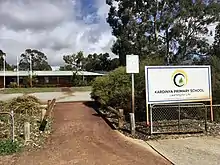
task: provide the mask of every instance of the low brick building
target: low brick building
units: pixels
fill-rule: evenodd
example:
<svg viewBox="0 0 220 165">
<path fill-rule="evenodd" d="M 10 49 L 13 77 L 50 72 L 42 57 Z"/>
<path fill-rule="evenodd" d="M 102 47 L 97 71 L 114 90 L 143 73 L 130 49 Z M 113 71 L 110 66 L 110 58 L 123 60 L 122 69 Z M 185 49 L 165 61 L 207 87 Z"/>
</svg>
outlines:
<svg viewBox="0 0 220 165">
<path fill-rule="evenodd" d="M 33 86 L 38 87 L 47 87 L 51 86 L 64 87 L 72 86 L 73 78 L 73 72 L 71 71 L 34 71 L 32 72 L 33 82 Z M 20 72 L 12 71 L 6 71 L 5 74 L 5 83 L 6 87 L 10 87 L 10 83 L 13 82 L 17 83 L 18 78 L 20 87 L 25 87 L 29 81 L 30 73 L 29 71 L 18 71 Z M 91 82 L 95 77 L 105 75 L 101 73 L 83 71 L 79 71 L 77 74 L 78 78 L 82 80 L 81 82 L 85 82 L 85 84 Z M 0 88 L 3 88 L 4 86 L 4 72 L 2 71 L 0 71 Z"/>
</svg>

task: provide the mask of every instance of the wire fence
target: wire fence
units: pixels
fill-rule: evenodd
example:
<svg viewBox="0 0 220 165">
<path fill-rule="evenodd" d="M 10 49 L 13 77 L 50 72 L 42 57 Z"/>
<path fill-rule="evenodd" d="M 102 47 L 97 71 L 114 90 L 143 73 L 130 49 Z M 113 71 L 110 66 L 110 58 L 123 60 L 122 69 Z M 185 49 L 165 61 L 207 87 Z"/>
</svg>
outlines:
<svg viewBox="0 0 220 165">
<path fill-rule="evenodd" d="M 15 136 L 15 132 L 14 119 L 14 112 L 12 111 L 10 112 L 0 112 L 0 139 L 7 139 L 11 138 L 14 143 Z"/>
<path fill-rule="evenodd" d="M 150 109 L 150 123 L 151 127 L 150 130 L 151 134 L 160 133 L 174 133 L 179 132 L 177 133 L 202 132 L 207 131 L 208 109 L 208 108 L 205 104 L 201 103 L 182 103 L 178 104 L 162 104 L 152 105 Z"/>
<path fill-rule="evenodd" d="M 215 104 L 217 105 L 212 105 L 213 115 L 214 122 L 215 122 L 219 123 L 220 121 L 220 104 Z M 211 105 L 205 105 L 207 109 L 207 113 L 208 111 L 207 116 L 209 122 L 211 118 Z"/>
</svg>

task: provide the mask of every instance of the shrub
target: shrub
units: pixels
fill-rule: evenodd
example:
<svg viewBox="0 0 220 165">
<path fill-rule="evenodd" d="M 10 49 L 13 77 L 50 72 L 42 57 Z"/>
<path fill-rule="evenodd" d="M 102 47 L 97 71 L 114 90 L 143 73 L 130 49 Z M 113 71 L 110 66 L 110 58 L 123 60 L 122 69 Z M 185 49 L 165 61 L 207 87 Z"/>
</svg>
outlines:
<svg viewBox="0 0 220 165">
<path fill-rule="evenodd" d="M 18 142 L 17 141 L 13 142 L 12 141 L 8 139 L 9 140 L 4 140 L 0 141 L 0 155 L 6 155 L 21 151 L 22 147 L 22 145 Z"/>
<path fill-rule="evenodd" d="M 40 111 L 40 99 L 39 101 L 36 97 L 29 95 L 22 95 L 24 96 L 20 96 L 9 101 L 5 107 L 5 109 L 10 110 L 14 110 L 15 113 L 30 114 L 38 114 Z"/>
<path fill-rule="evenodd" d="M 131 82 L 130 77 L 127 73 L 126 75 L 125 69 L 124 67 L 120 67 L 115 70 L 109 73 L 109 74 L 102 77 L 97 77 L 93 83 L 92 86 L 92 91 L 91 95 L 93 99 L 98 100 L 103 104 L 113 106 L 113 107 L 118 108 L 130 109 L 130 105 L 129 105 L 131 93 Z"/>
<path fill-rule="evenodd" d="M 120 67 L 106 75 L 105 76 L 96 78 L 93 84 L 92 85 L 92 92 L 91 94 L 92 98 L 98 100 L 103 104 L 111 106 L 115 108 L 122 108 L 126 111 L 130 111 L 131 109 L 131 80 L 130 75 L 125 72 L 125 67 Z M 141 63 L 140 68 L 140 72 L 139 74 L 135 74 L 135 99 L 136 113 L 137 111 L 141 112 L 144 112 L 146 108 L 145 98 L 145 66 L 148 65 L 163 65 L 164 61 L 162 57 L 153 57 L 147 58 Z"/>
<path fill-rule="evenodd" d="M 17 88 L 18 86 L 16 82 L 10 82 L 9 87 L 10 88 Z"/>
</svg>

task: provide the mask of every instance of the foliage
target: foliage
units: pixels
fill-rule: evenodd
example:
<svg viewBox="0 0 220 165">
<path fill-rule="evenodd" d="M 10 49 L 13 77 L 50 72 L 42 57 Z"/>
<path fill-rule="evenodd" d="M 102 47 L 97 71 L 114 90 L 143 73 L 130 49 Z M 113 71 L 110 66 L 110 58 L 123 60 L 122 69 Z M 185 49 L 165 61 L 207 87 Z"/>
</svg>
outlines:
<svg viewBox="0 0 220 165">
<path fill-rule="evenodd" d="M 75 71 L 81 70 L 88 71 L 109 71 L 113 70 L 119 66 L 119 61 L 116 57 L 115 59 L 110 59 L 110 57 L 108 53 L 101 54 L 103 53 L 98 54 L 94 53 L 95 54 L 90 54 L 86 57 L 84 57 L 84 55 L 82 51 L 81 51 L 76 54 L 69 55 L 65 55 L 64 54 L 63 59 L 66 65 L 60 67 L 60 70 L 64 70 Z"/>
<path fill-rule="evenodd" d="M 6 155 L 14 153 L 21 151 L 22 147 L 21 143 L 16 141 L 14 142 L 12 142 L 12 141 L 8 139 L 9 140 L 1 140 L 0 143 L 0 155 Z"/>
<path fill-rule="evenodd" d="M 41 104 L 40 100 L 33 96 L 29 95 L 22 95 L 24 96 L 17 97 L 11 100 L 7 103 L 8 104 L 4 106 L 5 110 L 12 110 L 16 113 L 24 114 L 28 114 L 31 115 L 36 114 L 40 112 L 40 102 Z"/>
<path fill-rule="evenodd" d="M 32 65 L 32 70 L 43 71 L 52 70 L 51 66 L 48 64 L 47 60 L 47 56 L 42 52 L 38 50 L 34 49 L 26 49 L 24 54 L 23 52 L 20 57 L 21 57 L 21 59 L 19 63 L 19 70 L 23 70 L 27 71 L 30 70 L 30 62 Z"/>
<path fill-rule="evenodd" d="M 14 117 L 15 121 L 14 125 L 15 137 L 15 141 L 13 144 L 11 141 L 11 123 L 9 119 L 9 115 L 1 115 L 0 118 L 0 155 L 3 154 L 9 154 L 20 151 L 24 145 L 25 146 L 24 150 L 28 150 L 40 148 L 44 143 L 45 138 L 50 134 L 51 127 L 51 123 L 52 119 L 48 118 L 48 124 L 46 130 L 43 134 L 39 131 L 39 121 L 41 121 L 41 112 L 40 103 L 38 99 L 36 98 L 37 97 L 24 95 L 25 96 L 18 97 L 11 100 L 7 101 L 1 103 L 1 110 L 5 112 L 10 112 L 8 111 L 14 110 Z M 30 123 L 31 127 L 31 132 L 30 141 L 26 142 L 25 143 L 24 134 L 24 123 L 28 121 Z"/>
<path fill-rule="evenodd" d="M 218 57 L 220 57 L 220 23 L 216 26 L 216 30 L 214 40 L 215 38 L 213 45 L 213 54 L 217 56 Z"/>
<path fill-rule="evenodd" d="M 211 57 L 211 65 L 212 81 L 212 89 L 213 101 L 214 103 L 218 103 L 219 105 L 220 101 L 220 58 L 216 56 L 212 56 L 214 57 Z"/>
<path fill-rule="evenodd" d="M 113 53 L 119 55 L 121 64 L 125 65 L 125 58 L 127 54 L 139 54 L 141 59 L 145 58 L 144 56 L 155 54 L 160 54 L 164 51 L 164 56 L 167 60 L 167 63 L 180 63 L 189 52 L 194 51 L 201 53 L 205 52 L 209 49 L 209 45 L 207 41 L 203 36 L 208 35 L 208 25 L 219 20 L 219 16 L 220 6 L 219 2 L 211 0 L 206 1 L 194 0 L 196 1 L 180 0 L 182 1 L 176 0 L 172 1 L 168 0 L 155 1 L 149 0 L 141 0 L 137 1 L 129 0 L 126 1 L 122 0 L 107 0 L 106 2 L 110 7 L 107 21 L 112 28 L 112 33 L 117 39 L 112 48 Z"/>
<path fill-rule="evenodd" d="M 6 58 L 6 53 L 4 53 L 0 48 L 0 70 L 3 70 L 4 66 L 4 55 Z M 13 69 L 7 62 L 6 60 L 5 63 L 5 69 L 8 70 L 13 70 Z"/>
<path fill-rule="evenodd" d="M 115 108 L 119 108 L 130 109 L 129 100 L 130 102 L 131 90 L 131 84 L 130 77 L 127 73 L 126 75 L 125 69 L 124 67 L 120 67 L 115 70 L 109 73 L 108 75 L 101 77 L 96 78 L 93 84 L 92 85 L 92 90 L 91 97 L 96 100 L 99 100 L 102 104 L 114 106 Z"/>
<path fill-rule="evenodd" d="M 66 65 L 65 66 L 60 68 L 60 70 L 69 70 L 77 72 L 77 71 L 82 70 L 82 64 L 84 59 L 83 52 L 81 51 L 76 54 L 69 55 L 65 55 L 64 54 L 63 59 Z"/>
<path fill-rule="evenodd" d="M 126 110 L 126 111 L 130 111 L 131 109 L 131 82 L 130 75 L 125 72 L 125 68 L 123 67 L 119 67 L 119 68 L 102 77 L 100 77 L 96 78 L 92 86 L 92 91 L 91 95 L 93 99 L 98 100 L 103 104 L 111 106 L 115 108 L 122 108 Z M 141 64 L 140 74 L 135 74 L 135 89 L 136 95 L 135 93 L 136 99 L 135 97 L 136 103 L 136 109 L 139 111 L 144 111 L 145 109 L 145 77 L 144 79 L 145 73 L 145 69 L 144 69 L 146 65 L 163 65 L 164 61 L 163 57 L 160 57 L 156 56 L 151 58 L 146 58 Z"/>
<path fill-rule="evenodd" d="M 23 81 L 23 85 L 26 87 L 31 87 L 31 82 L 33 87 L 34 86 L 37 84 L 37 76 L 36 75 L 32 75 L 32 79 L 30 73 L 27 77 L 24 77 Z"/>
<path fill-rule="evenodd" d="M 16 82 L 10 82 L 9 87 L 10 88 L 17 88 L 18 86 Z"/>
</svg>

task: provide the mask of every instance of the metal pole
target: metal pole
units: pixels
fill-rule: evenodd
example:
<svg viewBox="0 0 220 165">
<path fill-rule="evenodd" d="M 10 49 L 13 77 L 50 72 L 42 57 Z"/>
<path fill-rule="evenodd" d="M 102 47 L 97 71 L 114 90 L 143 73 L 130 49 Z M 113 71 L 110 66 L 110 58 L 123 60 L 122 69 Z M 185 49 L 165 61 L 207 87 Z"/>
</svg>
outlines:
<svg viewBox="0 0 220 165">
<path fill-rule="evenodd" d="M 12 125 L 12 139 L 13 143 L 15 139 L 15 135 L 14 122 L 14 113 L 15 112 L 11 111 Z"/>
<path fill-rule="evenodd" d="M 132 112 L 133 114 L 135 110 L 133 109 L 135 109 L 134 96 L 134 74 L 132 72 Z"/>
<path fill-rule="evenodd" d="M 30 85 L 32 88 L 32 56 L 30 54 Z"/>
<path fill-rule="evenodd" d="M 211 122 L 215 121 L 214 120 L 213 109 L 212 98 L 210 101 L 210 108 L 211 118 Z"/>
<path fill-rule="evenodd" d="M 152 108 L 154 107 L 150 106 L 150 133 L 152 136 L 153 132 L 153 122 L 152 119 L 153 121 L 152 114 Z"/>
<path fill-rule="evenodd" d="M 5 57 L 6 59 L 5 55 L 5 53 L 3 56 L 4 60 L 3 64 L 4 74 L 4 90 L 5 88 L 5 75 L 6 77 L 5 72 L 5 65 L 6 61 Z"/>
<path fill-rule="evenodd" d="M 131 129 L 131 134 L 134 135 L 135 133 L 135 117 L 134 113 L 135 109 L 134 111 L 135 107 L 134 100 L 134 75 L 132 72 L 132 113 L 130 113 L 130 117 Z"/>
<path fill-rule="evenodd" d="M 17 55 L 17 86 L 19 87 L 20 86 L 19 83 L 19 57 Z"/>
</svg>

